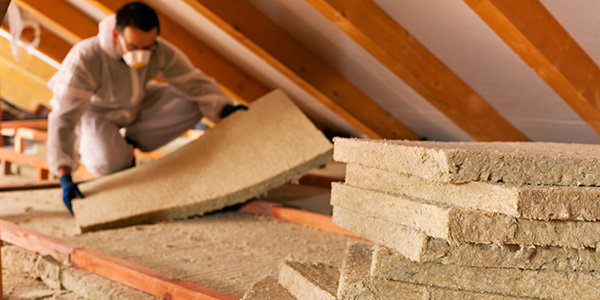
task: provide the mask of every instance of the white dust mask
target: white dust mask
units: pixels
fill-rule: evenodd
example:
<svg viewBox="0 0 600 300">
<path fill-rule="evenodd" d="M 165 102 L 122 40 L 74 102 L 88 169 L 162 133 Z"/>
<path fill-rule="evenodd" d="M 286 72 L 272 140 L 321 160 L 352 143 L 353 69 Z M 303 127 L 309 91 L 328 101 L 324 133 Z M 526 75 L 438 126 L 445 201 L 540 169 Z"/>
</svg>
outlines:
<svg viewBox="0 0 600 300">
<path fill-rule="evenodd" d="M 149 62 L 152 51 L 150 50 L 137 49 L 135 50 L 128 51 L 121 55 L 123 59 L 127 65 L 133 68 L 139 69 L 145 66 Z M 126 44 L 123 37 L 119 35 L 119 40 L 122 42 L 124 49 Z"/>
</svg>

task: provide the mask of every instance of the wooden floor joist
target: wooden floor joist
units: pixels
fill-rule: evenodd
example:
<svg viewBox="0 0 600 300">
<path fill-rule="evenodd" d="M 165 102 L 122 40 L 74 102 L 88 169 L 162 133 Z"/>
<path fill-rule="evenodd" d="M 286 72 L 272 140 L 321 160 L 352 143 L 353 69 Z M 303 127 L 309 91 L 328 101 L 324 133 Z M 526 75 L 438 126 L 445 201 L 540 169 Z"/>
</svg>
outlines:
<svg viewBox="0 0 600 300">
<path fill-rule="evenodd" d="M 233 300 L 238 298 L 197 284 L 179 279 L 108 255 L 88 248 L 76 246 L 56 238 L 48 236 L 0 219 L 0 227 L 2 231 L 1 240 L 21 248 L 44 255 L 49 255 L 58 261 L 62 262 L 66 261 L 77 268 L 91 272 L 135 289 L 166 299 L 212 299 Z"/>
<path fill-rule="evenodd" d="M 332 217 L 328 215 L 306 211 L 299 209 L 289 208 L 277 203 L 262 201 L 250 201 L 242 206 L 239 210 L 250 213 L 257 214 L 272 218 L 317 229 L 324 231 L 361 238 L 364 238 L 337 226 L 332 223 Z"/>
<path fill-rule="evenodd" d="M 60 262 L 68 261 L 70 252 L 75 246 L 59 239 L 42 234 L 37 232 L 0 219 L 0 225 L 2 228 L 2 233 L 1 240 L 27 250 L 36 252 L 42 255 L 49 255 L 56 260 Z"/>
<path fill-rule="evenodd" d="M 175 278 L 153 270 L 119 259 L 91 249 L 85 248 L 74 248 L 71 253 L 70 263 L 76 267 L 102 276 L 125 285 L 165 299 L 214 299 L 233 300 L 239 298 L 202 286 Z"/>
</svg>

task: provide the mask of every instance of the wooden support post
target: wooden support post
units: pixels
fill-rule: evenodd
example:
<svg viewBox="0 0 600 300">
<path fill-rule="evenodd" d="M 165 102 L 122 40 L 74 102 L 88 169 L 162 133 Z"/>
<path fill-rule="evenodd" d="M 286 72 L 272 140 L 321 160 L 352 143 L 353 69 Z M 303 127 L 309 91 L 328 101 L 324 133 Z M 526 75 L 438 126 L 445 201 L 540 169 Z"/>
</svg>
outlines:
<svg viewBox="0 0 600 300">
<path fill-rule="evenodd" d="M 3 158 L 0 161 L 0 166 L 2 174 L 3 175 L 10 175 L 11 173 L 11 164 L 7 159 Z"/>
<path fill-rule="evenodd" d="M 36 179 L 40 181 L 43 180 L 48 180 L 49 176 L 49 172 L 47 169 L 41 168 L 37 168 L 36 171 Z"/>
<path fill-rule="evenodd" d="M 25 138 L 18 136 L 18 132 L 17 130 L 17 135 L 15 135 L 14 140 L 14 148 L 15 152 L 20 153 L 24 153 L 25 147 Z"/>
</svg>

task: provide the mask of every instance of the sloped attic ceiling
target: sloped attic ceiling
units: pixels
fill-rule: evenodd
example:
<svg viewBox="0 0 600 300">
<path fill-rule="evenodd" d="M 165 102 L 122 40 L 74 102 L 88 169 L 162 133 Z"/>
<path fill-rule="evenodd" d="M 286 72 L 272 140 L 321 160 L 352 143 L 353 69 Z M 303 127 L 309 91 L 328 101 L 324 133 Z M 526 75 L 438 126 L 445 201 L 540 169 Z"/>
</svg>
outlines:
<svg viewBox="0 0 600 300">
<path fill-rule="evenodd" d="M 595 30 L 600 24 L 600 5 L 594 1 L 507 0 L 219 0 L 146 0 L 158 10 L 165 29 L 161 35 L 183 49 L 198 66 L 240 100 L 250 102 L 270 89 L 283 88 L 316 123 L 344 134 L 364 137 L 470 141 L 519 140 L 600 143 L 599 86 L 600 38 Z M 93 35 L 97 21 L 127 1 L 118 0 L 12 0 L 43 25 L 41 51 L 58 60 L 75 40 Z M 36 84 L 45 77 L 36 75 Z M 1 94 L 7 84 L 2 80 Z"/>
</svg>

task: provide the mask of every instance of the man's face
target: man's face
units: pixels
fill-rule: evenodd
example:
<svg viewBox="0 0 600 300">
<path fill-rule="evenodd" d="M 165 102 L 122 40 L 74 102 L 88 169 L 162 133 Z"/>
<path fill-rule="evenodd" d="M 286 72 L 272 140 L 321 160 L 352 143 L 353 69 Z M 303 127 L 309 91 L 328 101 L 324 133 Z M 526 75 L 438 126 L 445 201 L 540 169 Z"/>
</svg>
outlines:
<svg viewBox="0 0 600 300">
<path fill-rule="evenodd" d="M 153 50 L 156 45 L 157 29 L 158 28 L 154 28 L 147 32 L 137 28 L 130 26 L 126 26 L 124 29 L 122 34 L 123 38 L 123 42 L 118 42 L 118 33 L 116 29 L 114 30 L 113 35 L 114 41 L 118 44 L 123 54 L 124 53 L 134 50 Z"/>
</svg>

